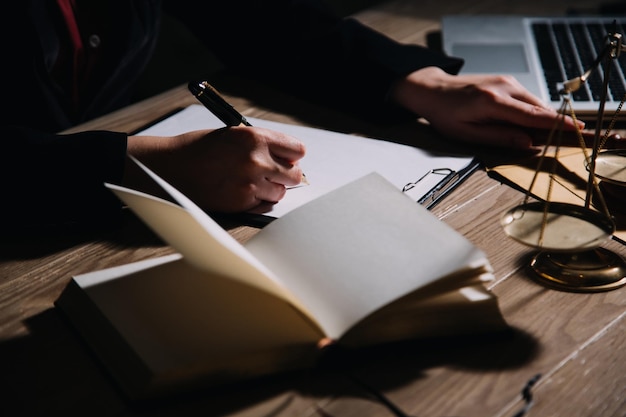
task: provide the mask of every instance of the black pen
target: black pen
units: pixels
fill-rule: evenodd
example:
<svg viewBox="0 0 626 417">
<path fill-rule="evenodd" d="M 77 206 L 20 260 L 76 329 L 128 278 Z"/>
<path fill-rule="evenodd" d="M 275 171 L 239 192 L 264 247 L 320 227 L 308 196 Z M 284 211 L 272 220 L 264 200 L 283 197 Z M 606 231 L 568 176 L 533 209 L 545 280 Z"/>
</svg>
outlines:
<svg viewBox="0 0 626 417">
<path fill-rule="evenodd" d="M 220 95 L 218 91 L 206 81 L 192 81 L 188 83 L 188 88 L 193 95 L 210 111 L 224 123 L 228 126 L 238 126 L 243 125 L 248 126 L 252 126 L 243 115 L 242 115 Z M 309 184 L 303 172 L 302 174 L 301 185 Z"/>
<path fill-rule="evenodd" d="M 193 95 L 210 111 L 224 123 L 228 126 L 241 126 L 239 125 L 251 126 L 244 116 L 239 113 L 236 109 L 227 102 L 222 97 L 215 88 L 205 81 L 192 81 L 188 83 L 188 88 Z"/>
</svg>

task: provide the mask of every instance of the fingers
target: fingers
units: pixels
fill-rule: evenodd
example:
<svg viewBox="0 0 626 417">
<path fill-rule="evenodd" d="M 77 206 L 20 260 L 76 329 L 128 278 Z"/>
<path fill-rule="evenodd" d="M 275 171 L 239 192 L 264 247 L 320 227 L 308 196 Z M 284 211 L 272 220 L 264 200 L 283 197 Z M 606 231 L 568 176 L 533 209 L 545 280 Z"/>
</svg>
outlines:
<svg viewBox="0 0 626 417">
<path fill-rule="evenodd" d="M 580 121 L 574 121 L 571 117 L 561 114 L 549 106 L 521 85 L 513 76 L 494 76 L 485 81 L 484 89 L 493 94 L 492 115 L 498 120 L 527 128 L 542 129 L 551 129 L 559 123 L 564 130 L 575 130 L 577 124 L 579 129 L 584 129 L 584 123 Z"/>
<path fill-rule="evenodd" d="M 511 97 L 521 102 L 527 103 L 534 106 L 548 110 L 552 109 L 544 102 L 538 97 L 533 94 L 524 87 L 515 79 L 514 80 L 513 86 L 514 90 L 511 94 Z"/>
<path fill-rule="evenodd" d="M 230 195 L 234 202 L 229 205 L 233 207 L 242 207 L 248 209 L 261 205 L 275 204 L 285 196 L 286 187 L 300 184 L 303 175 L 297 161 L 305 155 L 305 145 L 293 137 L 279 132 L 257 127 L 234 127 L 223 130 L 224 142 L 228 144 L 230 153 L 239 155 L 226 170 L 233 172 L 227 180 L 237 186 Z"/>
<path fill-rule="evenodd" d="M 278 160 L 286 161 L 288 163 L 294 163 L 304 157 L 306 152 L 304 144 L 295 138 L 291 136 L 278 132 L 271 132 L 267 137 L 267 141 L 270 153 Z"/>
<path fill-rule="evenodd" d="M 561 114 L 553 109 L 539 106 L 515 99 L 511 97 L 505 105 L 501 108 L 502 120 L 522 127 L 538 129 L 551 129 L 556 126 L 560 126 L 565 130 L 571 131 L 576 130 L 576 123 L 579 129 L 583 129 L 585 125 L 581 120 L 574 121 L 570 116 Z"/>
<path fill-rule="evenodd" d="M 277 161 L 273 171 L 267 174 L 264 178 L 268 181 L 285 186 L 293 186 L 301 184 L 303 175 L 301 168 L 296 164 L 289 164 L 279 160 Z"/>
<path fill-rule="evenodd" d="M 275 182 L 268 180 L 262 180 L 256 185 L 254 193 L 254 203 L 257 204 L 264 203 L 275 204 L 279 201 L 284 197 L 286 193 L 286 189 L 285 185 Z"/>
<path fill-rule="evenodd" d="M 301 183 L 303 174 L 297 162 L 305 156 L 306 150 L 304 144 L 291 136 L 275 132 L 268 140 L 268 148 L 270 156 L 275 163 L 275 171 L 266 177 L 271 181 L 288 186 L 293 186 Z"/>
<path fill-rule="evenodd" d="M 449 133 L 453 128 L 457 135 L 462 134 L 461 140 L 493 146 L 508 147 L 519 149 L 527 149 L 537 143 L 538 131 L 547 137 L 550 131 L 557 128 L 570 133 L 572 137 L 576 136 L 576 129 L 584 129 L 584 124 L 558 112 L 544 103 L 537 97 L 524 88 L 515 78 L 508 76 L 481 76 L 465 79 L 474 83 L 473 99 L 457 112 L 457 119 L 445 125 L 437 124 L 445 133 Z"/>
<path fill-rule="evenodd" d="M 260 128 L 247 128 L 252 130 L 257 149 L 256 153 L 256 163 L 260 170 L 259 175 L 264 179 L 270 182 L 285 186 L 291 186 L 300 184 L 302 176 L 302 172 L 297 162 L 305 155 L 306 150 L 304 144 L 295 138 L 282 133 Z"/>
</svg>

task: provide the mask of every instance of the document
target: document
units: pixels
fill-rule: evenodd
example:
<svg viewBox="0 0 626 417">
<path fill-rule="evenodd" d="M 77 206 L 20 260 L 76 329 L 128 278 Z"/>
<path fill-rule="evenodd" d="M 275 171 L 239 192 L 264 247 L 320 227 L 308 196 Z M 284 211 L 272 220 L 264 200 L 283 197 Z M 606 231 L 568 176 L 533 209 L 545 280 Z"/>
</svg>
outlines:
<svg viewBox="0 0 626 417">
<path fill-rule="evenodd" d="M 463 155 L 447 155 L 437 154 L 418 148 L 378 139 L 367 138 L 325 130 L 282 123 L 253 118 L 248 118 L 252 125 L 285 133 L 295 137 L 305 144 L 307 152 L 300 165 L 307 178 L 309 185 L 290 188 L 283 199 L 266 212 L 255 218 L 261 222 L 281 217 L 295 208 L 361 177 L 372 172 L 377 172 L 399 189 L 403 191 L 417 202 L 424 204 L 427 208 L 433 205 L 457 184 L 478 165 L 471 156 Z M 192 105 L 168 118 L 138 133 L 148 135 L 167 136 L 179 134 L 192 130 L 224 127 L 223 123 L 202 105 Z"/>
</svg>

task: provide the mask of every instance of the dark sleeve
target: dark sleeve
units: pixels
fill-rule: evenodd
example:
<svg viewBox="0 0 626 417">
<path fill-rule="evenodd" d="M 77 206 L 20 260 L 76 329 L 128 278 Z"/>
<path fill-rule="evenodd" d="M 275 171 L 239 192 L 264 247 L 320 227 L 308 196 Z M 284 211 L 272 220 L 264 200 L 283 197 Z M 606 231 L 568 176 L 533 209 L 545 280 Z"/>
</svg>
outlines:
<svg viewBox="0 0 626 417">
<path fill-rule="evenodd" d="M 228 66 L 247 77 L 256 78 L 304 98 L 365 117 L 385 119 L 395 110 L 385 102 L 388 92 L 395 80 L 423 67 L 437 66 L 450 73 L 457 73 L 463 62 L 420 46 L 401 44 L 351 18 L 338 18 L 321 2 L 313 0 L 275 0 L 269 1 L 235 0 L 208 3 L 196 0 L 164 1 L 167 12 L 176 16 Z"/>
<path fill-rule="evenodd" d="M 103 182 L 120 183 L 123 175 L 127 138 L 126 134 L 101 131 L 94 131 L 68 135 L 47 134 L 22 127 L 3 127 L 1 131 L 0 148 L 0 188 L 4 197 L 0 206 L 1 229 L 5 232 L 38 232 L 95 229 L 107 227 L 118 218 L 121 208 L 119 200 L 104 186 Z"/>
</svg>

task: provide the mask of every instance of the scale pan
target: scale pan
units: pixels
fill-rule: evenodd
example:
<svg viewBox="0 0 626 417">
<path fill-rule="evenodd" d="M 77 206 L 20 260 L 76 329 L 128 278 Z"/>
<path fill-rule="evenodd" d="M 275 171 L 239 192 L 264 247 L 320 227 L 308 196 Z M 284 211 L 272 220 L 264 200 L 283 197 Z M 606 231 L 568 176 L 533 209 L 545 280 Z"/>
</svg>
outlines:
<svg viewBox="0 0 626 417">
<path fill-rule="evenodd" d="M 596 211 L 580 206 L 566 203 L 550 202 L 546 213 L 546 202 L 532 202 L 513 207 L 503 214 L 501 221 L 505 233 L 510 237 L 526 245 L 554 252 L 563 252 L 582 251 L 598 247 L 605 241 L 609 239 L 615 231 L 615 225 L 611 219 Z"/>
<path fill-rule="evenodd" d="M 626 150 L 607 150 L 598 153 L 595 164 L 595 175 L 602 180 L 619 185 L 626 186 Z"/>
</svg>

